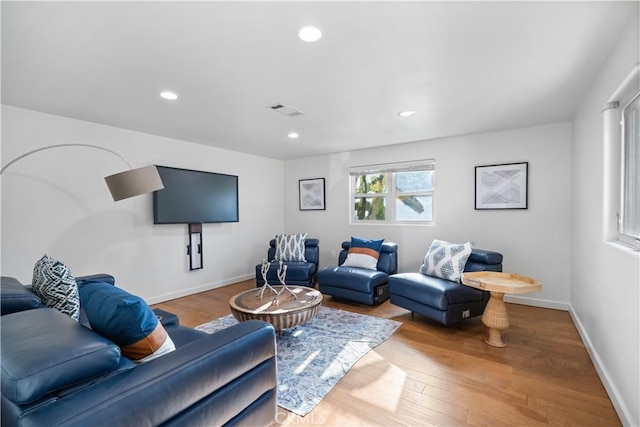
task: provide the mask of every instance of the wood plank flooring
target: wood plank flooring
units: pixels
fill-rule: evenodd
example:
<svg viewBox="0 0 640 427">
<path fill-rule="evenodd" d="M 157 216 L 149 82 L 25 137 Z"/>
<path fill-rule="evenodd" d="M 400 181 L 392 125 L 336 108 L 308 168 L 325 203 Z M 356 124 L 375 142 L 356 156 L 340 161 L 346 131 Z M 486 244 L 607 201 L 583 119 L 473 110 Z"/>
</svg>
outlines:
<svg viewBox="0 0 640 427">
<path fill-rule="evenodd" d="M 552 425 L 573 426 L 620 426 L 620 422 L 571 319 L 567 312 L 513 304 L 508 304 L 511 327 L 502 335 L 508 347 L 496 348 L 486 345 L 483 340 L 488 332 L 479 317 L 465 321 L 461 329 L 443 326 L 387 302 L 375 307 L 335 300 L 327 296 L 322 304 L 326 306 L 402 321 L 403 325 L 391 338 L 364 356 L 332 390 L 314 410 L 303 418 L 278 407 L 277 424 L 289 425 L 366 426 L 534 426 Z M 251 280 L 159 304 L 153 306 L 179 315 L 181 324 L 192 327 L 231 313 L 227 302 L 233 295 L 256 286 Z"/>
</svg>

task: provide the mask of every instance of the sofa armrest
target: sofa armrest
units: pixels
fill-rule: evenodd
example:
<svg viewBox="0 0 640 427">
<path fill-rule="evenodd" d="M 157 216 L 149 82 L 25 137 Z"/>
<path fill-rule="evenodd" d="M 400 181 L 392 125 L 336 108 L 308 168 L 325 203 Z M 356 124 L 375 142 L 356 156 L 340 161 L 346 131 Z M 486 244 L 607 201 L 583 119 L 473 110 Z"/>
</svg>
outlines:
<svg viewBox="0 0 640 427">
<path fill-rule="evenodd" d="M 41 301 L 38 297 L 16 279 L 12 277 L 2 276 L 0 280 L 0 314 L 3 315 L 10 314 L 16 312 L 38 308 L 40 307 Z"/>
<path fill-rule="evenodd" d="M 25 414 L 22 419 L 23 425 L 108 426 L 125 426 L 158 425 L 169 422 L 188 423 L 195 420 L 206 421 L 206 425 L 223 425 L 260 398 L 276 389 L 275 332 L 271 325 L 260 321 L 247 321 L 192 342 L 170 353 L 81 390 L 78 394 L 68 396 L 38 410 Z M 275 404 L 272 412 L 275 418 Z"/>
<path fill-rule="evenodd" d="M 89 275 L 76 277 L 76 282 L 79 286 L 82 284 L 90 282 L 103 282 L 108 283 L 115 286 L 115 279 L 112 275 L 104 273 L 99 273 L 97 274 Z"/>
</svg>

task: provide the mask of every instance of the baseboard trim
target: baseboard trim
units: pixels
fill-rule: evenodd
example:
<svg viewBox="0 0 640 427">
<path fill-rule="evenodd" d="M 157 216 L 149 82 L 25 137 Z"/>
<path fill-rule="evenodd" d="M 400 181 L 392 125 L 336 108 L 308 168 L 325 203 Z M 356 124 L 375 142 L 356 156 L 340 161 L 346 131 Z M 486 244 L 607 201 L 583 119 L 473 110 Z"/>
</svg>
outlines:
<svg viewBox="0 0 640 427">
<path fill-rule="evenodd" d="M 524 297 L 513 295 L 505 295 L 504 300 L 506 302 L 538 307 L 565 311 L 569 311 L 570 305 L 566 303 L 556 301 L 541 299 L 534 298 Z"/>
<path fill-rule="evenodd" d="M 239 276 L 207 284 L 178 291 L 147 298 L 145 299 L 148 305 L 156 304 L 175 299 L 214 289 L 255 278 L 255 274 L 248 274 Z"/>
<path fill-rule="evenodd" d="M 611 378 L 605 366 L 602 362 L 579 318 L 571 306 L 569 306 L 569 313 L 580 336 L 589 356 L 606 391 L 621 421 L 624 426 L 634 426 L 639 425 L 640 420 L 633 420 L 633 416 L 623 401 L 620 397 L 621 395 Z"/>
</svg>

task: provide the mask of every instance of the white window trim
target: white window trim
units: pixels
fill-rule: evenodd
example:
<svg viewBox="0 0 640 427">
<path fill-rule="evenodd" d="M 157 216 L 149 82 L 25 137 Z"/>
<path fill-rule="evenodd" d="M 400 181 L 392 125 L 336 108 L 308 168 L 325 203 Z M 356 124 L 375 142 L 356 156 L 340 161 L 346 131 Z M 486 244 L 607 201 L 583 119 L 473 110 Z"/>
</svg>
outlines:
<svg viewBox="0 0 640 427">
<path fill-rule="evenodd" d="M 624 234 L 623 223 L 625 179 L 625 157 L 623 123 L 622 111 L 637 95 L 640 90 L 640 62 L 638 62 L 606 103 L 603 110 L 604 115 L 605 153 L 610 153 L 609 166 L 608 171 L 611 176 L 606 178 L 611 183 L 605 190 L 605 202 L 610 211 L 605 216 L 605 240 L 614 242 L 640 251 L 640 239 Z M 607 203 L 607 195 L 609 200 Z"/>
<path fill-rule="evenodd" d="M 427 159 L 423 160 L 356 166 L 349 167 L 350 184 L 349 199 L 349 210 L 350 224 L 363 225 L 414 225 L 419 226 L 430 225 L 435 225 L 435 191 L 436 187 L 435 170 L 435 159 Z M 395 195 L 399 194 L 406 195 L 432 196 L 432 218 L 430 221 L 420 220 L 397 220 L 395 209 Z M 432 190 L 419 192 L 395 193 L 395 173 L 400 172 L 423 171 L 426 170 L 433 170 L 433 175 Z M 357 197 L 386 197 L 385 206 L 386 220 L 356 220 L 354 217 L 354 199 Z M 389 174 L 387 182 L 387 191 L 383 193 L 375 193 L 361 194 L 355 192 L 355 182 L 356 176 L 364 174 L 378 174 L 380 173 Z"/>
</svg>

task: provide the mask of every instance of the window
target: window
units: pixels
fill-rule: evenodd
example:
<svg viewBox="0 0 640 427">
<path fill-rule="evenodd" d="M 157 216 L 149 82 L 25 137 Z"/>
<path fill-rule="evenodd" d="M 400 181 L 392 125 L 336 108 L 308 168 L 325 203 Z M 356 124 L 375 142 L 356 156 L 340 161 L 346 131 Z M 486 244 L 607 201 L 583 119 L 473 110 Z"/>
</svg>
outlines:
<svg viewBox="0 0 640 427">
<path fill-rule="evenodd" d="M 629 103 L 623 106 L 621 115 L 622 153 L 622 171 L 621 206 L 619 220 L 619 240 L 623 243 L 640 249 L 640 91 L 633 96 Z"/>
<path fill-rule="evenodd" d="M 604 124 L 605 168 L 611 173 L 605 174 L 605 225 L 605 239 L 610 241 L 615 240 L 619 243 L 640 250 L 640 61 L 633 68 L 604 106 L 603 112 Z"/>
<path fill-rule="evenodd" d="M 352 167 L 349 171 L 351 182 L 351 219 L 352 223 L 394 224 L 398 223 L 409 224 L 434 224 L 434 184 L 435 160 L 422 160 L 409 162 Z"/>
</svg>

